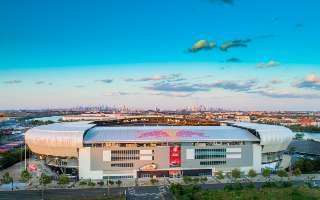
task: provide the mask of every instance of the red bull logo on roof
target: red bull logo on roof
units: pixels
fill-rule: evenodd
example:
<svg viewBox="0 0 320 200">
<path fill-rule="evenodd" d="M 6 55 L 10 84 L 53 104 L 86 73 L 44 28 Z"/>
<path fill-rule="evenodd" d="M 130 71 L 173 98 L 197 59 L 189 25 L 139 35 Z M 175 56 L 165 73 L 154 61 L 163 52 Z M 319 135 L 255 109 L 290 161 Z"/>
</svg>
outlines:
<svg viewBox="0 0 320 200">
<path fill-rule="evenodd" d="M 204 133 L 200 132 L 185 130 L 157 130 L 155 131 L 150 131 L 141 133 L 136 137 L 139 138 L 158 138 L 175 139 L 183 138 L 202 137 L 207 137 Z"/>
</svg>

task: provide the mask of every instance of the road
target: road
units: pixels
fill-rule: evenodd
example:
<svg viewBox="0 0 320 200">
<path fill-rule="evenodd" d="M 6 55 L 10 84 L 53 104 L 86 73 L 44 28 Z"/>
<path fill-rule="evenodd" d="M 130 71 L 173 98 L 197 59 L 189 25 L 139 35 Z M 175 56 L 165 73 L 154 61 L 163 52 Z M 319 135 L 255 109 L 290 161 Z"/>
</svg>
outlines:
<svg viewBox="0 0 320 200">
<path fill-rule="evenodd" d="M 109 188 L 109 195 L 115 196 L 126 195 L 128 200 L 158 200 L 172 200 L 174 199 L 168 190 L 168 186 L 142 186 L 138 187 L 129 187 Z M 87 188 L 85 189 L 49 189 L 44 191 L 44 199 L 52 200 L 57 199 L 62 199 L 71 198 L 78 199 L 92 197 L 103 197 L 108 195 L 108 188 Z M 21 190 L 17 191 L 0 191 L 0 200 L 16 199 L 23 200 L 38 200 L 42 199 L 42 190 Z M 199 186 L 204 189 L 212 190 L 223 189 L 226 184 L 222 183 L 217 184 L 200 184 Z M 305 183 L 302 181 L 294 181 L 293 184 L 297 185 Z M 262 186 L 262 182 L 253 183 L 258 188 Z"/>
<path fill-rule="evenodd" d="M 38 200 L 43 199 L 42 196 L 43 193 L 44 198 L 49 200 L 58 199 L 64 199 L 71 198 L 78 199 L 92 197 L 103 197 L 108 195 L 108 188 L 91 188 L 87 189 L 50 189 L 46 190 L 42 193 L 42 190 L 30 190 L 8 191 L 0 191 L 0 200 L 7 200 L 11 199 L 24 200 Z M 138 199 L 145 200 L 153 200 L 160 199 L 167 200 L 173 199 L 170 193 L 168 192 L 166 187 L 162 186 L 146 186 L 142 187 L 135 187 L 127 188 L 123 187 L 119 188 L 110 188 L 109 194 L 113 196 L 118 196 L 126 194 L 127 199 L 132 200 Z"/>
</svg>

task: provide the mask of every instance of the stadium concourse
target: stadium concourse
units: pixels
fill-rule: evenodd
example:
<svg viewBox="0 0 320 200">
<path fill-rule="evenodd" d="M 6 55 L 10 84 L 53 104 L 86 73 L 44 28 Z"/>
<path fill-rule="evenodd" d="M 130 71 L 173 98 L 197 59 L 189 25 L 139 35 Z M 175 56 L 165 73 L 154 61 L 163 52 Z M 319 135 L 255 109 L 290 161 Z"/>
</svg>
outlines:
<svg viewBox="0 0 320 200">
<path fill-rule="evenodd" d="M 285 167 L 283 163 L 285 152 L 294 135 L 289 129 L 279 126 L 237 122 L 214 122 L 202 120 L 193 120 L 181 118 L 140 116 L 136 117 L 106 121 L 88 122 L 65 122 L 36 127 L 28 131 L 25 136 L 26 143 L 33 153 L 43 159 L 48 166 L 76 176 L 81 179 L 90 179 L 94 180 L 105 179 L 126 179 L 146 177 L 177 177 L 185 175 L 190 176 L 212 176 L 215 172 L 220 171 L 227 173 L 236 168 L 246 174 L 251 168 L 259 172 L 266 167 L 275 169 L 280 167 Z"/>
</svg>

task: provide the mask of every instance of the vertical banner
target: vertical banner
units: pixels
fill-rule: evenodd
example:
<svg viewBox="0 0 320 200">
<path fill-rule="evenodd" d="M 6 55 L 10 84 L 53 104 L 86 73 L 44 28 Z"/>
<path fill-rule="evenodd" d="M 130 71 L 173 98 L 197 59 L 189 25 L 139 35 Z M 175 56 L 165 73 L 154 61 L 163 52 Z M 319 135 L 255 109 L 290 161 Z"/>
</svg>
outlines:
<svg viewBox="0 0 320 200">
<path fill-rule="evenodd" d="M 170 146 L 170 156 L 169 165 L 172 167 L 180 167 L 181 165 L 181 147 L 179 146 Z"/>
</svg>

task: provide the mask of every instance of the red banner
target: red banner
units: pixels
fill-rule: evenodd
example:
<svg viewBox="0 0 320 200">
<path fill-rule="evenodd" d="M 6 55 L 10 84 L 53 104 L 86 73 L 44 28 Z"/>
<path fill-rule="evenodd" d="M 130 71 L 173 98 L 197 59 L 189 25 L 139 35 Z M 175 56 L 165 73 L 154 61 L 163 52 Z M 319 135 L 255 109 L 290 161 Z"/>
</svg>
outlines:
<svg viewBox="0 0 320 200">
<path fill-rule="evenodd" d="M 181 165 L 181 147 L 179 146 L 170 146 L 170 158 L 169 165 L 173 167 L 180 167 Z"/>
</svg>

